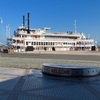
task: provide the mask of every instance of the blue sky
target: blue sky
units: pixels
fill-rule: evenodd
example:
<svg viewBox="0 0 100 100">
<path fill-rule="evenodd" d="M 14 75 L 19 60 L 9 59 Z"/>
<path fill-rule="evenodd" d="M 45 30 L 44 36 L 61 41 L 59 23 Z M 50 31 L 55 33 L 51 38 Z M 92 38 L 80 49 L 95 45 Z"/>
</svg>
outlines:
<svg viewBox="0 0 100 100">
<path fill-rule="evenodd" d="M 74 20 L 76 20 L 77 24 L 77 32 L 83 32 L 86 36 L 90 35 L 91 38 L 93 38 L 98 41 L 99 46 L 100 44 L 100 0 L 0 0 L 0 18 L 4 19 L 2 25 L 0 22 L 0 42 L 6 43 L 6 25 L 10 24 L 11 34 L 12 37 L 13 35 L 13 31 L 17 29 L 18 27 L 22 25 L 22 17 L 24 14 L 26 18 L 27 17 L 27 13 L 30 12 L 31 25 L 31 28 L 36 28 L 51 27 L 51 32 L 61 32 L 74 31 Z M 27 27 L 27 23 L 26 21 L 26 25 Z"/>
</svg>

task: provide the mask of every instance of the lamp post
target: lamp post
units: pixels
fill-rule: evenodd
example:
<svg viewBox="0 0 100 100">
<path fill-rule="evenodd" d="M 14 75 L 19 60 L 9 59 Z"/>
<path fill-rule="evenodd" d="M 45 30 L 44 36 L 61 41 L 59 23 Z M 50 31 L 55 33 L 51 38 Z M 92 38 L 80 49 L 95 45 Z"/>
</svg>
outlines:
<svg viewBox="0 0 100 100">
<path fill-rule="evenodd" d="M 10 38 L 10 25 L 9 23 L 6 27 L 6 37 L 9 38 Z M 7 36 L 7 34 L 8 34 L 8 35 Z"/>
<path fill-rule="evenodd" d="M 1 16 L 0 18 L 0 24 L 4 23 L 3 22 L 3 20 Z"/>
<path fill-rule="evenodd" d="M 0 22 L 2 25 L 3 22 L 2 17 L 0 17 Z M 1 41 L 0 43 L 1 45 Z M 0 54 L 0 56 L 1 56 L 1 55 Z"/>
</svg>

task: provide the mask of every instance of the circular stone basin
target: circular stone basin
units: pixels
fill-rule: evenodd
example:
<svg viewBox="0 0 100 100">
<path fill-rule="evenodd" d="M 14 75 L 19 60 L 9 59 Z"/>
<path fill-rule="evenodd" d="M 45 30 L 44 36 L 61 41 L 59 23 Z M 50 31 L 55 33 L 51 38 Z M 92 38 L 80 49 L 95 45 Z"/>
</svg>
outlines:
<svg viewBox="0 0 100 100">
<path fill-rule="evenodd" d="M 42 72 L 45 74 L 55 75 L 62 76 L 74 76 L 72 77 L 81 76 L 94 76 L 99 75 L 99 71 L 100 73 L 99 67 L 91 66 L 78 66 L 63 64 L 43 64 L 42 67 Z"/>
</svg>

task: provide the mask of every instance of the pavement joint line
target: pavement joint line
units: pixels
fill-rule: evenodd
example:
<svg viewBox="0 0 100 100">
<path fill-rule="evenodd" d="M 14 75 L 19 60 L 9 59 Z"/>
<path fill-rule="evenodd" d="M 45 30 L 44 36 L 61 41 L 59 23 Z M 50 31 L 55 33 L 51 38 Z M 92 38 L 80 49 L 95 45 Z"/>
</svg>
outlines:
<svg viewBox="0 0 100 100">
<path fill-rule="evenodd" d="M 98 91 L 94 88 L 88 84 L 84 84 L 83 86 L 90 92 L 94 95 L 100 100 L 100 92 Z"/>
</svg>

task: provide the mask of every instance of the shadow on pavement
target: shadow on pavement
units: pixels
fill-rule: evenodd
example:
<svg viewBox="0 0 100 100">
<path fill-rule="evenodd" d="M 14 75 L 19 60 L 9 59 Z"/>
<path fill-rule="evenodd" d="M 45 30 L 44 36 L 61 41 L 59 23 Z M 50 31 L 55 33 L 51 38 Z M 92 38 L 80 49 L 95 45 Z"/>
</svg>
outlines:
<svg viewBox="0 0 100 100">
<path fill-rule="evenodd" d="M 33 69 L 35 70 L 31 69 L 25 71 L 24 75 L 14 77 L 15 74 L 12 73 L 11 75 L 3 72 L 1 70 L 0 73 L 0 100 L 100 100 L 100 76 L 91 77 L 87 78 L 73 78 L 61 77 L 45 75 L 41 73 L 41 70 Z M 6 80 L 2 80 L 3 77 L 4 79 L 5 73 L 7 78 L 8 75 L 10 77 Z M 10 78 L 12 77 L 13 75 L 13 78 Z"/>
</svg>

